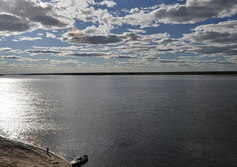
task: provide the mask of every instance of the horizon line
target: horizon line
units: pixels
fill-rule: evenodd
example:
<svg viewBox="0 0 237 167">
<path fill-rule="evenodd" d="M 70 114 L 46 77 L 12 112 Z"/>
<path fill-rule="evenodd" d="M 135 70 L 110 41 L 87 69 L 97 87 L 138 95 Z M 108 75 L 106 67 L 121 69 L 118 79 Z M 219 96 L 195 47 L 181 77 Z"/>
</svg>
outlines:
<svg viewBox="0 0 237 167">
<path fill-rule="evenodd" d="M 30 73 L 12 74 L 0 74 L 0 76 L 11 75 L 210 75 L 227 74 L 237 74 L 237 71 L 182 71 L 176 72 L 173 71 L 169 72 L 71 72 L 61 73 L 63 72 L 57 73 Z"/>
</svg>

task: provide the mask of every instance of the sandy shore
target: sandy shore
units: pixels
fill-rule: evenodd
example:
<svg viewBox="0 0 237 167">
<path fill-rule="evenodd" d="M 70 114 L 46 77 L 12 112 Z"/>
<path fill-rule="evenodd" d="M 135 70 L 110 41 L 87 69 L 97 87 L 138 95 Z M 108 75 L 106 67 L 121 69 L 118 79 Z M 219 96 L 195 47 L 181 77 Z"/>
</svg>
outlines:
<svg viewBox="0 0 237 167">
<path fill-rule="evenodd" d="M 13 141 L 5 139 L 1 137 L 0 138 L 0 166 L 3 167 L 70 167 L 70 164 L 61 158 L 51 153 L 47 154 L 46 150 L 44 150 L 28 145 Z"/>
</svg>

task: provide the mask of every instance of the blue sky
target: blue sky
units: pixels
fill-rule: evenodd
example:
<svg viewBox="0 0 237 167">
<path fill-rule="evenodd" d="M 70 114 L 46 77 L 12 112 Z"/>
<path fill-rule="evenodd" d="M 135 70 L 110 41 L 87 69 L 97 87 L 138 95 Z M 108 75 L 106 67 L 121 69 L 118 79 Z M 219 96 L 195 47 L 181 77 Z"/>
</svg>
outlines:
<svg viewBox="0 0 237 167">
<path fill-rule="evenodd" d="M 237 0 L 231 0 L 128 0 L 10 0 L 0 0 L 0 73 L 28 73 L 51 72 L 127 72 L 144 71 L 148 72 L 161 71 L 214 71 L 237 70 Z"/>
</svg>

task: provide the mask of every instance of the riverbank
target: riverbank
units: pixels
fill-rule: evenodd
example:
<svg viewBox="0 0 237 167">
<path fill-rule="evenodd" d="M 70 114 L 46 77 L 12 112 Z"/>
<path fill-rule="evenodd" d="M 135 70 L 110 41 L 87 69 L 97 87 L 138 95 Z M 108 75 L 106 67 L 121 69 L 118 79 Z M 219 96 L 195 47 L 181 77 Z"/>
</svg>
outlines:
<svg viewBox="0 0 237 167">
<path fill-rule="evenodd" d="M 47 154 L 46 150 L 44 150 L 28 145 L 18 142 L 5 139 L 1 137 L 0 138 L 0 166 L 3 167 L 70 167 L 69 163 L 67 162 L 63 159 L 51 153 Z"/>
</svg>

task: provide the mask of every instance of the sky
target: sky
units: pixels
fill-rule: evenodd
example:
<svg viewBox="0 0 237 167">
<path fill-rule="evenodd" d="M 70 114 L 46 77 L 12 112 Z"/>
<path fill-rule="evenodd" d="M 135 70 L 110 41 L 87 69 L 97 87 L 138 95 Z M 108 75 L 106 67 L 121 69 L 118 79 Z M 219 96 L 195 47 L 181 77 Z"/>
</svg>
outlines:
<svg viewBox="0 0 237 167">
<path fill-rule="evenodd" d="M 0 0 L 0 74 L 67 72 L 147 72 L 182 71 L 237 71 L 237 0 Z"/>
</svg>

